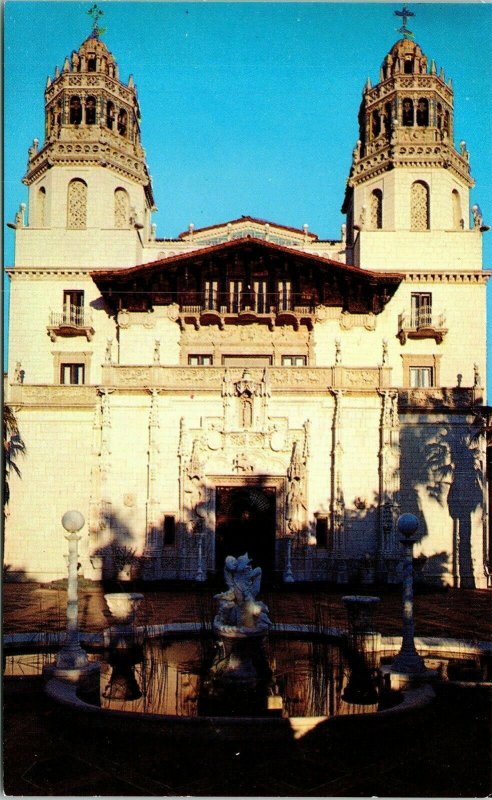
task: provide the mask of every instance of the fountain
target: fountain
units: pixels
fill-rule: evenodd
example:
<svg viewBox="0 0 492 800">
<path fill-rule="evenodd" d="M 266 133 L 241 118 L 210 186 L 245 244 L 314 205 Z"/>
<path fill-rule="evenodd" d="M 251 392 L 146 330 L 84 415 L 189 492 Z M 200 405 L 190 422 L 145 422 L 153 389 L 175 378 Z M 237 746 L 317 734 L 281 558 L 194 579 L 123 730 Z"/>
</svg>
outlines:
<svg viewBox="0 0 492 800">
<path fill-rule="evenodd" d="M 252 706 L 257 711 L 264 707 L 278 710 L 281 705 L 276 701 L 269 701 L 268 697 L 278 697 L 272 683 L 272 674 L 265 651 L 265 641 L 272 624 L 268 616 L 268 607 L 257 599 L 261 583 L 262 570 L 258 567 L 252 568 L 250 556 L 246 553 L 238 557 L 227 556 L 224 565 L 224 578 L 228 588 L 214 597 L 218 602 L 218 610 L 213 623 L 213 629 L 217 642 L 216 654 L 206 683 L 205 706 L 209 708 L 213 706 L 215 713 L 221 713 L 222 707 L 230 712 L 231 708 L 243 711 Z"/>
<path fill-rule="evenodd" d="M 460 658 L 480 659 L 478 679 L 488 680 L 491 649 L 488 645 L 450 640 L 417 640 L 425 658 L 425 667 L 415 680 L 414 637 L 410 570 L 404 585 L 404 637 L 384 636 L 375 628 L 373 615 L 381 599 L 364 595 L 343 596 L 348 618 L 347 630 L 332 626 L 330 617 L 307 624 L 271 622 L 267 605 L 258 599 L 263 571 L 245 553 L 239 557 L 227 556 L 224 567 L 226 589 L 213 597 L 218 607 L 211 627 L 205 622 L 178 622 L 140 626 L 134 619 L 143 594 L 122 592 L 104 595 L 111 614 L 111 626 L 100 632 L 79 634 L 76 611 L 76 558 L 71 560 L 66 636 L 55 637 L 63 646 L 57 660 L 65 659 L 66 646 L 79 657 L 82 644 L 90 656 L 87 668 L 76 661 L 71 669 L 55 664 L 44 669 L 47 695 L 109 728 L 124 718 L 127 724 L 147 725 L 167 736 L 186 736 L 214 732 L 214 736 L 236 740 L 253 736 L 303 736 L 307 731 L 337 716 L 357 718 L 361 714 L 393 714 L 431 702 L 434 694 L 425 681 L 435 675 L 427 667 L 439 667 L 441 676 L 447 663 L 459 675 Z M 406 549 L 410 552 L 413 537 L 406 535 L 408 527 L 413 534 L 415 519 L 398 521 Z M 405 682 L 401 678 L 401 656 L 412 656 Z M 22 637 L 24 652 L 35 651 L 33 633 Z M 9 670 L 24 669 L 14 652 Z M 17 635 L 10 644 L 21 647 Z"/>
</svg>

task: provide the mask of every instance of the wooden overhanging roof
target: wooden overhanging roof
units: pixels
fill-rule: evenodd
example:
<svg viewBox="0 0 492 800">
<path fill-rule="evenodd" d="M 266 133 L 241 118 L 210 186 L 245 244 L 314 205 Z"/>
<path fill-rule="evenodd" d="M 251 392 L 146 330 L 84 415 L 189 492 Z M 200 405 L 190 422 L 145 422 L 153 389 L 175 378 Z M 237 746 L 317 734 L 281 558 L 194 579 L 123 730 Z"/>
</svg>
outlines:
<svg viewBox="0 0 492 800">
<path fill-rule="evenodd" d="M 128 268 L 115 268 L 107 270 L 92 270 L 91 275 L 108 306 L 115 312 L 119 309 L 136 310 L 150 309 L 156 305 L 192 303 L 191 294 L 202 292 L 204 279 L 218 280 L 218 291 L 227 291 L 227 280 L 246 278 L 246 283 L 260 274 L 270 281 L 269 292 L 274 290 L 274 282 L 278 280 L 291 280 L 292 290 L 313 304 L 340 306 L 349 311 L 372 311 L 378 314 L 395 292 L 403 278 L 402 274 L 366 270 L 317 255 L 248 236 Z"/>
</svg>

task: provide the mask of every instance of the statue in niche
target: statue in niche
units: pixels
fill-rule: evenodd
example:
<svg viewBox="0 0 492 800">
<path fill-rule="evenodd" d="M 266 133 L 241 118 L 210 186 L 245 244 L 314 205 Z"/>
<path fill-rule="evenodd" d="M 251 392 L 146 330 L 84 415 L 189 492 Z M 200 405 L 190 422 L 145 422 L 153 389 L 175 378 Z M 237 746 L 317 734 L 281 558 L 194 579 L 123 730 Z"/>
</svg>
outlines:
<svg viewBox="0 0 492 800">
<path fill-rule="evenodd" d="M 287 496 L 287 522 L 289 530 L 294 534 L 299 532 L 303 529 L 304 518 L 306 507 L 304 500 L 301 478 L 295 475 L 290 481 Z"/>
<path fill-rule="evenodd" d="M 187 472 L 187 479 L 184 491 L 187 498 L 186 504 L 189 512 L 189 519 L 192 532 L 201 532 L 206 514 L 205 501 L 205 487 L 203 481 L 203 469 L 199 453 L 200 444 L 198 440 L 194 440 L 192 452 Z"/>
<path fill-rule="evenodd" d="M 245 428 L 251 428 L 253 423 L 253 398 L 251 397 L 245 396 L 241 398 L 242 402 L 242 426 Z"/>
</svg>

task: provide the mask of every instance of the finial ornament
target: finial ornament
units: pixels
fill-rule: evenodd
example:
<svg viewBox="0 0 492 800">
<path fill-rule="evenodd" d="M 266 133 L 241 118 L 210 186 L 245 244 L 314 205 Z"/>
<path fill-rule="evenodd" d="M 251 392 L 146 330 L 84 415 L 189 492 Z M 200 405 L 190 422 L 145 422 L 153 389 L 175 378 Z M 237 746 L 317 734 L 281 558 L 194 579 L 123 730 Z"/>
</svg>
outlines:
<svg viewBox="0 0 492 800">
<path fill-rule="evenodd" d="M 99 27 L 98 23 L 101 16 L 105 13 L 94 3 L 87 13 L 93 18 L 93 22 L 92 37 L 96 38 L 105 33 L 106 29 Z"/>
<path fill-rule="evenodd" d="M 395 15 L 402 18 L 402 27 L 396 30 L 401 33 L 405 39 L 413 39 L 414 35 L 412 31 L 407 28 L 407 19 L 416 15 L 405 6 L 403 6 L 402 10 L 393 12 Z"/>
</svg>

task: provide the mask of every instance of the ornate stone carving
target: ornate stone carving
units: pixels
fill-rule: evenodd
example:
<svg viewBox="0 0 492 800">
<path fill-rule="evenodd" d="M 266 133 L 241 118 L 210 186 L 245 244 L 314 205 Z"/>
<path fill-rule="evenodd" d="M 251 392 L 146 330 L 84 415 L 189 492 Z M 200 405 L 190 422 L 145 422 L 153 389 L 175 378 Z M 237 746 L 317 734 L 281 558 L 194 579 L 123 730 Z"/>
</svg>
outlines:
<svg viewBox="0 0 492 800">
<path fill-rule="evenodd" d="M 343 457 L 342 434 L 342 409 L 343 391 L 335 388 L 332 392 L 334 399 L 334 408 L 332 428 L 332 465 L 331 508 L 332 526 L 335 550 L 342 554 L 343 551 L 343 538 L 345 511 L 345 506 L 343 492 Z"/>
<path fill-rule="evenodd" d="M 348 387 L 375 388 L 379 386 L 379 374 L 378 370 L 349 368 L 345 368 L 342 377 L 344 387 Z"/>
<path fill-rule="evenodd" d="M 292 534 L 297 534 L 304 530 L 306 526 L 306 518 L 307 506 L 305 494 L 306 472 L 306 464 L 305 457 L 300 455 L 298 443 L 296 440 L 293 445 L 291 459 L 287 475 L 289 483 L 288 483 L 286 515 L 287 527 Z"/>
<path fill-rule="evenodd" d="M 156 547 L 159 547 L 159 541 L 156 541 L 156 527 L 159 521 L 159 493 L 158 489 L 159 459 L 160 450 L 159 445 L 159 390 L 152 387 L 149 391 L 151 398 L 149 414 L 148 462 L 147 467 L 148 472 L 146 510 L 146 535 L 145 554 L 150 555 Z"/>
<path fill-rule="evenodd" d="M 386 390 L 380 392 L 382 404 L 381 409 L 380 438 L 379 467 L 379 547 L 378 557 L 380 570 L 386 556 L 398 554 L 398 540 L 396 528 L 396 524 L 399 512 L 400 464 L 399 431 L 398 398 L 398 392 L 394 390 Z"/>
</svg>

